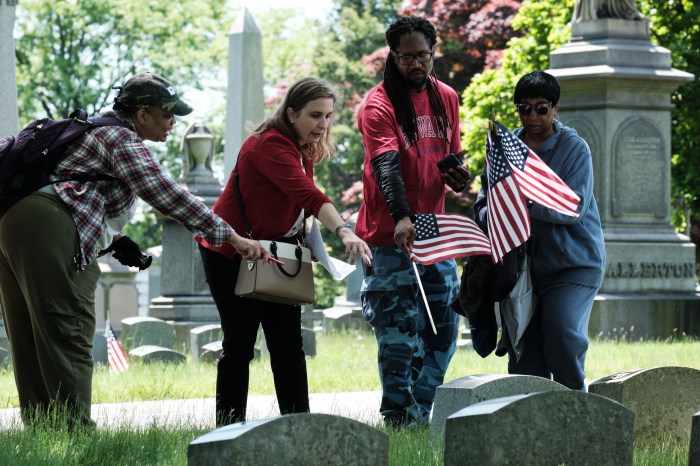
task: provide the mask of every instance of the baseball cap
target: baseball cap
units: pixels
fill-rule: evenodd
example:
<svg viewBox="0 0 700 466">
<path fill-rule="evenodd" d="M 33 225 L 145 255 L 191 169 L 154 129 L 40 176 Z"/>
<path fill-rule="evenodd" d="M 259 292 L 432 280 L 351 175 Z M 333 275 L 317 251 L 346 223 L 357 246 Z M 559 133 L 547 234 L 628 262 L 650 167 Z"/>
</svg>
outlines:
<svg viewBox="0 0 700 466">
<path fill-rule="evenodd" d="M 118 110 L 120 106 L 131 108 L 145 108 L 154 105 L 158 106 L 169 112 L 179 116 L 187 115 L 192 112 L 192 108 L 180 98 L 171 83 L 162 77 L 152 72 L 145 72 L 132 77 L 122 86 L 113 88 L 121 90 L 115 99 L 114 108 Z"/>
</svg>

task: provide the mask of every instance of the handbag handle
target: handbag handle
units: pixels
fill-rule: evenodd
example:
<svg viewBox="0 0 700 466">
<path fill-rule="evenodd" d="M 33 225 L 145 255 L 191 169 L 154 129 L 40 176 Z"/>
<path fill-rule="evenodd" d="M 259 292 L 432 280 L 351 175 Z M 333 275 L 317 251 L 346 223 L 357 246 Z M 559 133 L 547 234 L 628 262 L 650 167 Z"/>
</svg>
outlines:
<svg viewBox="0 0 700 466">
<path fill-rule="evenodd" d="M 275 263 L 281 273 L 287 277 L 292 278 L 296 277 L 300 273 L 302 265 L 302 250 L 300 245 L 297 245 L 295 249 L 295 255 L 297 259 L 297 269 L 295 273 L 291 274 L 284 269 L 280 263 Z M 277 254 L 277 243 L 273 241 L 270 245 L 270 251 L 273 257 L 279 261 L 279 258 Z"/>
<path fill-rule="evenodd" d="M 246 233 L 249 239 L 252 239 L 252 230 L 250 224 L 248 220 L 239 186 L 238 169 L 234 173 L 234 183 L 238 202 L 241 213 L 246 230 Z"/>
</svg>

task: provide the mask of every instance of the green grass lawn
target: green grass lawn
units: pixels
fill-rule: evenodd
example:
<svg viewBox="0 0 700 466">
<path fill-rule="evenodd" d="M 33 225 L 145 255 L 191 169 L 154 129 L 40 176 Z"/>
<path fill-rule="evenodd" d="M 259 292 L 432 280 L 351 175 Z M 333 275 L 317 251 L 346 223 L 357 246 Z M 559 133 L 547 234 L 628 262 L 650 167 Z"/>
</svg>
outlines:
<svg viewBox="0 0 700 466">
<path fill-rule="evenodd" d="M 0 432 L 0 464 L 26 465 L 81 465 L 94 464 L 183 465 L 187 463 L 186 453 L 189 442 L 205 432 L 199 428 L 171 428 L 154 426 L 145 430 L 133 432 L 124 429 L 77 434 L 61 430 L 26 430 L 17 426 Z M 126 372 L 116 375 L 101 367 L 95 369 L 93 403 L 146 400 L 213 397 L 216 373 L 214 365 L 135 365 Z M 376 344 L 372 333 L 349 332 L 317 336 L 317 356 L 308 360 L 309 385 L 311 393 L 380 390 L 376 362 Z M 591 382 L 619 371 L 660 366 L 684 366 L 700 369 L 700 342 L 690 338 L 671 341 L 620 342 L 592 340 L 587 357 L 587 382 Z M 418 429 L 410 432 L 389 430 L 391 465 L 442 465 L 442 446 L 433 440 L 427 431 Z M 467 349 L 457 351 L 447 372 L 446 381 L 469 375 L 507 372 L 506 359 L 492 355 L 484 359 Z M 637 445 L 635 452 L 635 465 L 687 465 L 687 451 L 677 445 L 676 444 Z M 252 362 L 250 395 L 269 395 L 275 393 L 268 361 L 264 358 Z M 0 372 L 0 408 L 17 406 L 17 395 L 11 370 Z"/>
<path fill-rule="evenodd" d="M 215 366 L 188 364 L 173 366 L 156 364 L 143 366 L 134 365 L 129 371 L 118 375 L 111 374 L 103 367 L 96 367 L 93 390 L 93 403 L 118 402 L 125 401 L 213 397 L 216 373 Z M 376 361 L 376 341 L 371 333 L 353 332 L 349 333 L 317 334 L 317 356 L 308 360 L 309 387 L 312 393 L 363 391 L 380 390 Z M 700 342 L 691 338 L 670 341 L 618 342 L 592 339 L 587 356 L 587 382 L 591 382 L 620 371 L 661 366 L 684 366 L 700 369 Z M 492 355 L 482 359 L 473 350 L 459 349 L 451 362 L 445 381 L 449 381 L 468 375 L 502 373 L 507 373 L 507 359 Z M 268 359 L 264 358 L 251 363 L 250 395 L 271 395 L 275 393 Z M 18 406 L 16 389 L 11 371 L 0 371 L 0 408 Z"/>
</svg>

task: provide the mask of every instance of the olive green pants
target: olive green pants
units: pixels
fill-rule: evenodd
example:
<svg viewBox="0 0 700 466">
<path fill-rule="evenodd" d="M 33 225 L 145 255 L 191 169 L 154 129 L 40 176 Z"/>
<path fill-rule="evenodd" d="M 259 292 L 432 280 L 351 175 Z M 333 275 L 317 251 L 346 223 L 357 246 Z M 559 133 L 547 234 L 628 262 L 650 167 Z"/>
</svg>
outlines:
<svg viewBox="0 0 700 466">
<path fill-rule="evenodd" d="M 95 329 L 94 297 L 100 270 L 96 261 L 80 272 L 75 262 L 79 249 L 76 226 L 64 203 L 54 194 L 34 193 L 19 202 L 0 218 L 0 296 L 5 324 L 12 351 L 13 369 L 19 395 L 20 409 L 24 423 L 40 422 L 57 411 L 68 410 L 70 425 L 90 425 L 91 398 L 93 365 L 92 348 Z"/>
</svg>

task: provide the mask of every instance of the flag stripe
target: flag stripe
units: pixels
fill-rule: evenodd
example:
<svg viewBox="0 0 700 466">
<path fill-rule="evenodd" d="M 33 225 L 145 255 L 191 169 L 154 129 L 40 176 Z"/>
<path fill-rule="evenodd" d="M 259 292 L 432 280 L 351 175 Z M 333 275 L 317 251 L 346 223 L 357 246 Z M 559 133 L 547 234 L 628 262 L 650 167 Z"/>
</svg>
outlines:
<svg viewBox="0 0 700 466">
<path fill-rule="evenodd" d="M 569 206 L 574 209 L 578 206 L 580 199 L 573 191 L 563 189 L 561 184 L 550 178 L 549 172 L 539 172 L 536 170 L 527 170 L 522 172 L 516 169 L 515 174 L 519 182 L 530 184 L 535 188 L 539 188 L 541 192 L 552 196 L 553 200 Z"/>
<path fill-rule="evenodd" d="M 521 140 L 512 134 L 509 130 L 499 123 L 495 123 L 497 130 L 496 141 L 487 140 L 487 146 L 497 146 L 495 150 L 501 158 L 507 160 L 508 166 L 515 178 L 522 193 L 530 200 L 566 215 L 578 217 L 577 209 L 580 203 L 580 197 L 566 185 L 564 181 Z"/>
<path fill-rule="evenodd" d="M 491 254 L 494 263 L 501 261 L 503 256 L 508 252 L 526 241 L 530 234 L 530 223 L 526 205 L 512 176 L 508 176 L 496 184 L 490 191 L 487 202 L 489 239 L 491 243 Z"/>
<path fill-rule="evenodd" d="M 128 361 L 123 347 L 117 339 L 108 320 L 105 326 L 105 336 L 107 344 L 108 362 L 110 371 L 115 372 L 121 372 L 129 368 Z"/>
<path fill-rule="evenodd" d="M 417 235 L 413 245 L 411 257 L 422 264 L 427 265 L 454 258 L 481 254 L 490 255 L 489 240 L 471 218 L 456 214 L 418 214 L 416 218 L 415 226 Z"/>
<path fill-rule="evenodd" d="M 568 192 L 564 192 L 559 184 L 550 178 L 547 172 L 540 174 L 536 171 L 532 170 L 521 172 L 515 167 L 511 165 L 514 169 L 514 174 L 519 185 L 523 193 L 532 200 L 545 205 L 560 206 L 559 208 L 566 211 L 561 213 L 575 212 L 581 199 L 572 191 Z"/>
</svg>

